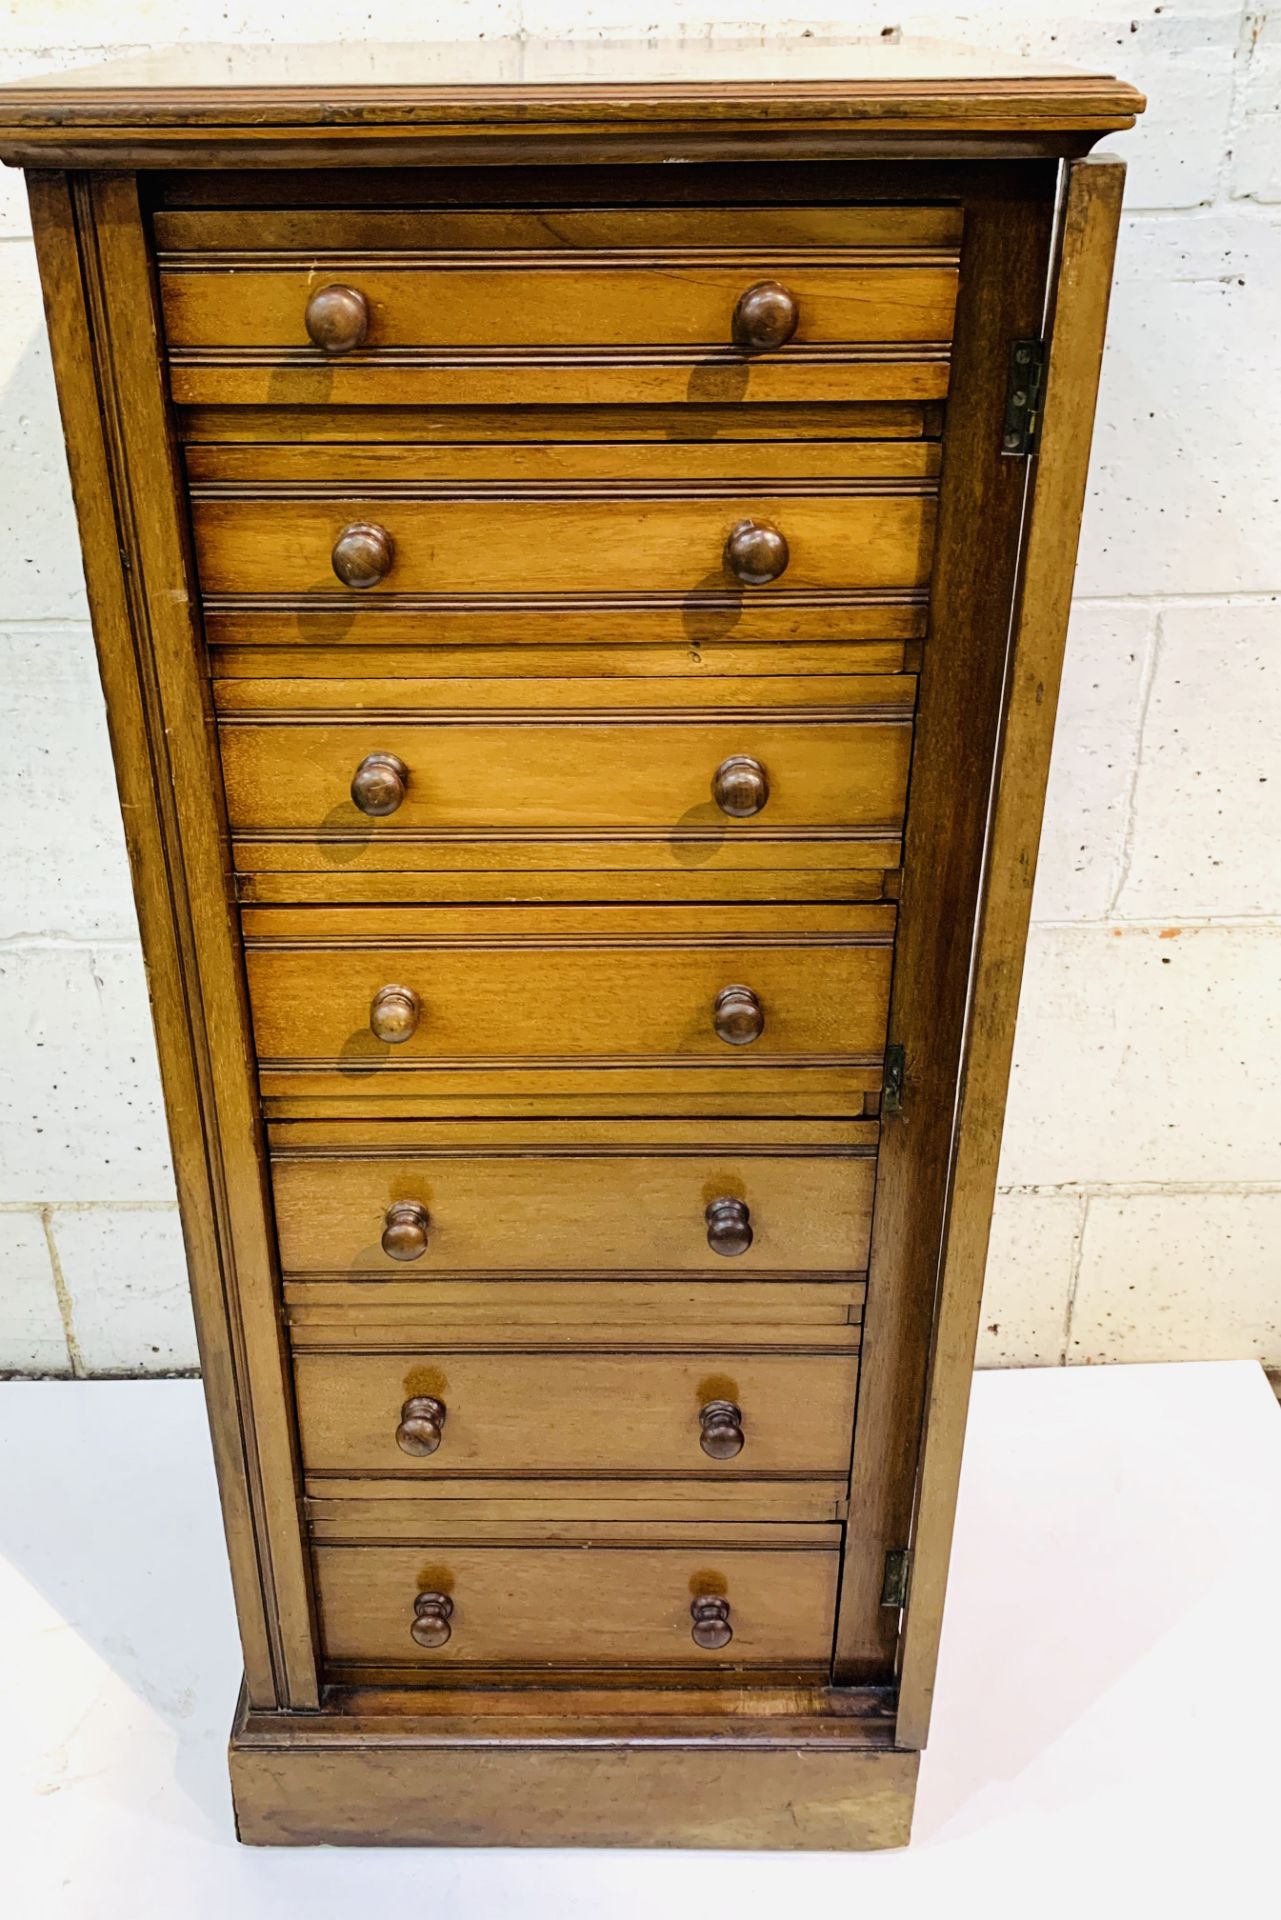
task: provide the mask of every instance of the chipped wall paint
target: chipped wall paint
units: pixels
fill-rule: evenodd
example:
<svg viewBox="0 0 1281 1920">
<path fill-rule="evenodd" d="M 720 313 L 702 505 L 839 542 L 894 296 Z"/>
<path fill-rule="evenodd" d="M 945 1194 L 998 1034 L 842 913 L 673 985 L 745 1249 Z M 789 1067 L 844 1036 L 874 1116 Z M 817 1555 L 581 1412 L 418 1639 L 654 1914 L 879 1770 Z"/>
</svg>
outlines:
<svg viewBox="0 0 1281 1920">
<path fill-rule="evenodd" d="M 1256 1355 L 1280 1362 L 1281 1162 L 1281 673 L 1281 410 L 1276 397 L 1275 316 L 1281 304 L 1281 33 L 1266 10 L 1213 0 L 1120 9 L 1115 0 L 1080 0 L 1068 14 L 1038 0 L 978 4 L 957 15 L 851 4 L 834 14 L 777 18 L 693 0 L 663 0 L 645 19 L 646 34 L 737 37 L 923 35 L 1054 57 L 1121 73 L 1149 91 L 1152 106 L 1135 133 L 1116 139 L 1130 176 L 983 1315 L 980 1360 L 991 1365 Z M 6 827 L 0 924 L 0 1371 L 91 1374 L 183 1370 L 196 1362 L 151 1033 L 21 184 L 0 174 L 0 260 L 8 298 L 0 354 L 0 463 L 22 483 L 0 491 L 0 803 Z M 267 31 L 257 6 L 136 0 L 123 46 L 107 0 L 15 0 L 0 17 L 0 75 L 54 70 L 169 41 L 362 40 L 369 34 L 368 6 L 282 0 Z M 618 0 L 568 11 L 545 0 L 469 0 L 433 7 L 383 0 L 377 36 L 387 41 L 509 35 L 634 37 L 635 8 Z"/>
</svg>

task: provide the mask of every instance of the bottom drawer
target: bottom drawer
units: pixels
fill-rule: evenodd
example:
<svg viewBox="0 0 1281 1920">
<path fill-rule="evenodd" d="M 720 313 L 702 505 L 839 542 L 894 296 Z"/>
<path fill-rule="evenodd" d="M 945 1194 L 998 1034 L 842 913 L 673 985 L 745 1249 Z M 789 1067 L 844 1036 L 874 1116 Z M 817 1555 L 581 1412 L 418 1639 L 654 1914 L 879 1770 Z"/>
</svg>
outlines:
<svg viewBox="0 0 1281 1920">
<path fill-rule="evenodd" d="M 586 1543 L 552 1547 L 317 1548 L 314 1555 L 325 1657 L 331 1662 L 391 1666 L 705 1667 L 710 1666 L 827 1667 L 830 1661 L 839 1555 L 833 1548 L 613 1547 Z"/>
</svg>

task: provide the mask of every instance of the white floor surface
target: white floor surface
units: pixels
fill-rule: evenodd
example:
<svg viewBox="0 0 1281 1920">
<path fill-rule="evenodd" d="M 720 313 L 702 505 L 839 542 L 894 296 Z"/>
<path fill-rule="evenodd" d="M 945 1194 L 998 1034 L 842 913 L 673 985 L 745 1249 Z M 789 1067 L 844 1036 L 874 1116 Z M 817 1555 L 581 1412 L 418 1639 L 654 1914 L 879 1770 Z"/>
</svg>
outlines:
<svg viewBox="0 0 1281 1920">
<path fill-rule="evenodd" d="M 1281 1412 L 1257 1367 L 1235 1364 L 980 1374 L 976 1383 L 932 1743 L 924 1762 L 912 1849 L 879 1855 L 241 1849 L 234 1840 L 223 1753 L 239 1669 L 200 1389 L 192 1381 L 0 1384 L 0 1912 L 9 1920 L 260 1920 L 499 1920 L 654 1920 L 956 1920 L 971 1913 L 999 1920 L 1276 1915 L 1281 1906 Z"/>
</svg>

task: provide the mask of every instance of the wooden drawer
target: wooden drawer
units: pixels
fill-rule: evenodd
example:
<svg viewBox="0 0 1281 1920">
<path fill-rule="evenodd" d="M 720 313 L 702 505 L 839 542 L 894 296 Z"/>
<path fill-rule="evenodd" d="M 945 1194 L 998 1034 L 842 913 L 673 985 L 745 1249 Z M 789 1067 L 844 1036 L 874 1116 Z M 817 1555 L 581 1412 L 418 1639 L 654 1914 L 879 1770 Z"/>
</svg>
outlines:
<svg viewBox="0 0 1281 1920">
<path fill-rule="evenodd" d="M 821 1666 L 830 1658 L 839 1557 L 833 1548 L 742 1549 L 717 1545 L 618 1548 L 591 1543 L 562 1546 L 480 1547 L 445 1543 L 428 1547 L 317 1547 L 313 1552 L 324 1652 L 329 1662 L 418 1667 L 541 1665 L 555 1668 Z M 410 1634 L 420 1594 L 447 1597 L 449 1638 L 424 1648 Z M 693 1641 L 692 1605 L 700 1598 L 720 1599 L 732 1636 L 724 1647 L 703 1647 Z M 427 1602 L 423 1610 L 434 1627 L 442 1612 Z"/>
<path fill-rule="evenodd" d="M 274 209 L 160 215 L 160 281 L 174 395 L 180 403 L 419 404 L 766 402 L 802 399 L 934 399 L 946 390 L 946 357 L 956 302 L 959 220 L 954 208 L 646 209 L 632 207 L 564 210 Z M 761 281 L 783 282 L 794 302 L 795 328 L 787 344 L 762 352 L 746 350 L 734 328 L 738 299 Z M 308 335 L 308 302 L 331 285 L 351 290 L 359 313 L 352 350 L 328 354 Z"/>
<path fill-rule="evenodd" d="M 861 484 L 842 494 L 831 482 L 773 490 L 766 484 L 692 486 L 613 496 L 599 488 L 561 491 L 513 487 L 504 496 L 457 486 L 388 492 L 336 482 L 319 497 L 226 494 L 200 485 L 192 488 L 192 510 L 201 586 L 206 595 L 336 596 L 356 606 L 371 595 L 422 595 L 726 591 L 752 595 L 784 590 L 916 587 L 929 577 L 934 527 L 934 482 L 903 482 L 871 490 Z M 765 522 L 784 533 L 789 556 L 785 571 L 770 584 L 743 587 L 728 568 L 725 543 L 743 521 Z M 333 551 L 346 528 L 378 527 L 390 539 L 390 570 L 371 588 L 352 590 L 334 574 Z"/>
<path fill-rule="evenodd" d="M 788 1061 L 813 1064 L 879 1061 L 884 1045 L 895 909 L 888 905 L 857 906 L 657 908 L 249 908 L 242 915 L 256 1042 L 261 1064 L 312 1063 L 361 1079 L 453 1064 L 636 1064 L 684 1066 Z M 760 1033 L 745 1044 L 722 1039 L 714 1023 L 719 996 L 733 986 L 745 989 L 757 1002 Z M 390 1044 L 372 1031 L 375 998 L 395 986 L 417 1002 L 416 1023 L 407 1038 Z"/>
<path fill-rule="evenodd" d="M 569 1144 L 540 1151 L 537 1145 L 404 1149 L 373 1153 L 277 1148 L 272 1155 L 272 1180 L 282 1267 L 288 1275 L 384 1276 L 423 1283 L 424 1302 L 435 1300 L 432 1284 L 454 1276 L 520 1273 L 566 1276 L 611 1273 L 650 1275 L 700 1274 L 736 1284 L 758 1275 L 856 1274 L 866 1270 L 875 1172 L 874 1129 L 866 1145 L 818 1155 L 800 1150 L 682 1145 L 646 1150 Z M 708 1219 L 708 1208 L 721 1200 L 733 1203 Z M 389 1217 L 392 1207 L 420 1209 Z M 384 1251 L 383 1233 L 400 1258 Z"/>
<path fill-rule="evenodd" d="M 371 712 L 349 706 L 327 713 L 283 706 L 221 717 L 220 734 L 228 810 L 233 832 L 281 829 L 363 842 L 373 837 L 400 845 L 402 862 L 414 864 L 415 830 L 594 832 L 611 829 L 745 837 L 797 828 L 875 828 L 891 839 L 901 827 L 912 738 L 910 675 L 888 681 L 868 675 L 871 686 L 850 689 L 874 697 L 855 709 L 760 707 L 733 718 L 698 712 L 573 711 L 513 706 L 493 712 L 461 706 L 419 716 L 380 706 L 377 684 L 352 687 L 347 694 L 369 692 Z M 369 815 L 352 800 L 353 777 L 369 757 L 388 755 L 403 763 L 403 798 L 388 815 Z M 716 803 L 712 787 L 723 764 L 745 756 L 763 769 L 765 799 L 756 813 L 735 816 Z M 873 702 L 877 691 L 894 695 L 892 702 Z M 729 806 L 737 804 L 733 791 L 721 786 Z"/>
<path fill-rule="evenodd" d="M 334 283 L 359 294 L 369 314 L 361 358 L 375 362 L 384 350 L 402 348 L 734 346 L 734 311 L 741 296 L 761 279 L 782 279 L 796 303 L 798 318 L 792 345 L 856 342 L 946 342 L 952 334 L 958 273 L 952 264 L 849 265 L 782 259 L 766 270 L 747 264 L 623 263 L 607 256 L 543 255 L 511 265 L 473 265 L 466 259 L 329 253 L 321 265 L 306 256 L 265 261 L 249 251 L 222 261 L 169 262 L 160 270 L 165 327 L 170 347 L 235 346 L 295 349 L 323 368 L 335 362 L 309 339 L 306 317 L 311 297 Z"/>
<path fill-rule="evenodd" d="M 440 1475 L 511 1473 L 643 1473 L 736 1477 L 833 1474 L 848 1471 L 858 1360 L 857 1354 L 766 1353 L 727 1350 L 693 1353 L 637 1350 L 632 1353 L 436 1351 L 430 1341 L 422 1349 L 368 1354 L 303 1352 L 295 1360 L 299 1424 L 306 1473 Z M 407 1404 L 427 1396 L 445 1407 L 439 1445 L 427 1455 L 405 1451 L 397 1437 Z M 724 1401 L 741 1411 L 743 1444 L 739 1452 L 721 1457 L 704 1450 L 702 1408 Z"/>
</svg>

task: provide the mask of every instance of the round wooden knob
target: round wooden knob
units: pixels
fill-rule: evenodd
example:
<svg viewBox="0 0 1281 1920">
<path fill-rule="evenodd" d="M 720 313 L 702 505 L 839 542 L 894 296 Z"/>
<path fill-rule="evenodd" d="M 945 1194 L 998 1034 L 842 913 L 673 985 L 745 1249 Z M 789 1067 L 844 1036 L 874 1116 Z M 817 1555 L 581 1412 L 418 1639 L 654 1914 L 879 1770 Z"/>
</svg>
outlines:
<svg viewBox="0 0 1281 1920">
<path fill-rule="evenodd" d="M 748 519 L 740 522 L 733 528 L 726 542 L 725 557 L 728 568 L 741 584 L 749 586 L 765 585 L 782 575 L 790 561 L 788 542 L 781 531 L 770 523 Z"/>
<path fill-rule="evenodd" d="M 712 781 L 712 794 L 717 805 L 726 814 L 735 818 L 749 817 L 761 811 L 769 798 L 769 786 L 765 768 L 753 756 L 737 754 L 729 757 L 718 767 Z"/>
<path fill-rule="evenodd" d="M 417 1457 L 424 1457 L 435 1452 L 441 1444 L 447 1412 L 445 1405 L 431 1395 L 413 1396 L 404 1403 L 395 1436 L 397 1444 L 404 1453 Z"/>
<path fill-rule="evenodd" d="M 427 1208 L 415 1201 L 393 1203 L 386 1212 L 381 1240 L 382 1249 L 387 1256 L 398 1261 L 407 1262 L 420 1258 L 428 1250 L 430 1217 Z"/>
<path fill-rule="evenodd" d="M 728 1600 L 722 1597 L 702 1596 L 692 1600 L 690 1611 L 692 1619 L 691 1636 L 696 1645 L 705 1650 L 718 1650 L 729 1644 L 733 1637 Z"/>
<path fill-rule="evenodd" d="M 333 570 L 343 584 L 352 589 L 366 589 L 376 585 L 388 575 L 394 556 L 394 542 L 385 528 L 371 523 L 353 523 L 342 530 L 332 551 Z"/>
<path fill-rule="evenodd" d="M 727 1044 L 741 1046 L 750 1044 L 759 1038 L 764 1029 L 764 1014 L 760 1001 L 750 988 L 740 985 L 730 985 L 721 990 L 716 997 L 713 1010 L 713 1026 L 718 1037 Z"/>
<path fill-rule="evenodd" d="M 360 811 L 370 817 L 385 817 L 395 812 L 404 800 L 409 778 L 407 766 L 398 756 L 385 752 L 375 752 L 365 756 L 357 768 L 351 783 L 351 798 Z"/>
<path fill-rule="evenodd" d="M 743 1416 L 738 1406 L 726 1400 L 711 1400 L 700 1409 L 700 1445 L 705 1454 L 715 1459 L 729 1459 L 742 1451 L 744 1445 Z"/>
<path fill-rule="evenodd" d="M 452 1598 L 440 1592 L 422 1592 L 414 1600 L 414 1617 L 410 1627 L 411 1636 L 418 1646 L 429 1649 L 443 1646 L 451 1637 Z"/>
<path fill-rule="evenodd" d="M 307 302 L 304 319 L 307 332 L 313 344 L 329 355 L 348 353 L 361 346 L 366 339 L 370 316 L 368 303 L 363 293 L 346 285 L 333 284 L 314 291 Z"/>
<path fill-rule="evenodd" d="M 749 1250 L 753 1243 L 749 1206 L 739 1199 L 726 1197 L 713 1200 L 705 1209 L 708 1245 L 713 1252 L 726 1257 L 738 1256 Z"/>
<path fill-rule="evenodd" d="M 388 1044 L 402 1044 L 411 1038 L 418 1025 L 421 1013 L 421 1003 L 416 993 L 410 988 L 389 984 L 379 989 L 371 1004 L 369 1020 L 370 1028 L 376 1038 Z"/>
<path fill-rule="evenodd" d="M 778 281 L 766 280 L 754 284 L 741 295 L 734 309 L 732 331 L 734 344 L 747 351 L 767 351 L 785 345 L 795 333 L 800 318 L 796 298 Z"/>
</svg>

